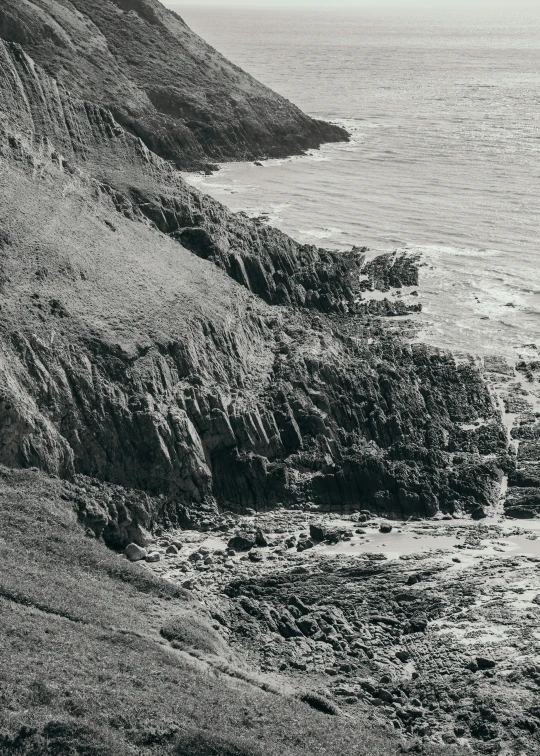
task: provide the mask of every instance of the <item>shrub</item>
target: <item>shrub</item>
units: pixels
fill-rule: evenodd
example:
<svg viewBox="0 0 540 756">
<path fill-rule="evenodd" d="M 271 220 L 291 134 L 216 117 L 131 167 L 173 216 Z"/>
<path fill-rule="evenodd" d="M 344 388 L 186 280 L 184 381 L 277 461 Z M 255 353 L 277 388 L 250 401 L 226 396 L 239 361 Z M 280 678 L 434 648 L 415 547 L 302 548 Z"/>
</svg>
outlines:
<svg viewBox="0 0 540 756">
<path fill-rule="evenodd" d="M 185 736 L 180 742 L 176 752 L 178 756 L 263 756 L 264 752 L 258 748 L 255 749 L 253 746 L 245 747 L 227 742 L 219 736 L 208 734 L 197 733 L 197 734 Z"/>
<path fill-rule="evenodd" d="M 314 692 L 307 692 L 300 696 L 300 700 L 317 710 L 330 715 L 339 715 L 340 711 L 339 707 L 334 702 L 322 695 Z"/>
<path fill-rule="evenodd" d="M 163 625 L 160 632 L 163 637 L 172 642 L 175 648 L 199 650 L 207 654 L 220 655 L 227 655 L 225 642 L 220 635 L 203 620 L 191 612 L 184 612 L 171 619 Z"/>
</svg>

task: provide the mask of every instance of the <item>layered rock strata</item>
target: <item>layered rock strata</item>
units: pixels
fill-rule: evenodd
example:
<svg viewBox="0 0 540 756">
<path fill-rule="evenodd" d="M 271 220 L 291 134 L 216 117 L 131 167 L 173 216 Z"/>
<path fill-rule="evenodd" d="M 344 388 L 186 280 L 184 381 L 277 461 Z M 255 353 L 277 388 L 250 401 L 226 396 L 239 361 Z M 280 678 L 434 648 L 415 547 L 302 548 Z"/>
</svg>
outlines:
<svg viewBox="0 0 540 756">
<path fill-rule="evenodd" d="M 79 474 L 167 498 L 155 511 L 174 522 L 205 505 L 260 509 L 313 502 L 335 509 L 363 507 L 400 516 L 468 511 L 482 516 L 497 503 L 502 475 L 510 463 L 501 415 L 474 363 L 456 360 L 447 352 L 408 343 L 381 318 L 364 314 L 362 307 L 368 289 L 417 284 L 418 266 L 398 256 L 385 256 L 366 265 L 361 249 L 344 255 L 298 244 L 279 232 L 230 213 L 218 203 L 198 193 L 138 139 L 125 132 L 106 109 L 76 99 L 43 72 L 18 45 L 1 44 L 3 75 L 0 93 L 2 308 L 2 437 L 0 461 L 11 466 L 37 466 L 64 477 Z"/>
</svg>

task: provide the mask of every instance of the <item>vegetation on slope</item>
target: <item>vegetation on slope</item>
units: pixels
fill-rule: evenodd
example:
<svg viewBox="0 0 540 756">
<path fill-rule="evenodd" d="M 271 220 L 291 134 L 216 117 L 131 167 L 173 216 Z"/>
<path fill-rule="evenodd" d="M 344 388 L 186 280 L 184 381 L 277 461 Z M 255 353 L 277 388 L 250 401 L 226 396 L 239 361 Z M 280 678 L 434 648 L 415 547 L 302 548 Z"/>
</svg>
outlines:
<svg viewBox="0 0 540 756">
<path fill-rule="evenodd" d="M 0 753 L 27 756 L 70 755 L 99 756 L 169 754 L 181 756 L 259 756 L 278 753 L 284 756 L 389 756 L 398 750 L 391 734 L 350 719 L 322 714 L 289 694 L 264 691 L 260 685 L 245 681 L 204 610 L 192 602 L 185 592 L 107 550 L 103 544 L 84 536 L 65 494 L 64 484 L 35 470 L 16 471 L 0 468 Z M 176 650 L 164 637 L 183 640 L 190 653 Z M 186 623 L 196 613 L 197 621 Z"/>
<path fill-rule="evenodd" d="M 0 38 L 18 43 L 53 76 L 78 96 L 109 108 L 124 127 L 141 138 L 155 152 L 184 168 L 201 167 L 209 161 L 277 157 L 298 153 L 327 141 L 341 141 L 348 138 L 346 132 L 338 126 L 311 119 L 289 102 L 258 82 L 228 61 L 187 27 L 178 15 L 164 8 L 157 0 L 15 0 L 0 4 Z"/>
</svg>

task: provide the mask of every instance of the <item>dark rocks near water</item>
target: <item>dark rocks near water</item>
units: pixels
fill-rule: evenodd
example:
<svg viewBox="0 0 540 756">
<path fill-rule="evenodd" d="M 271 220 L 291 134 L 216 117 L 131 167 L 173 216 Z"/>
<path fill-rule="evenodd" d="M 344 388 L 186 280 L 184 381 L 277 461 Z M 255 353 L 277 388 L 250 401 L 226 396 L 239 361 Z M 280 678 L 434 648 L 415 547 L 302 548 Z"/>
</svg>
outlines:
<svg viewBox="0 0 540 756">
<path fill-rule="evenodd" d="M 66 477 L 78 473 L 146 493 L 148 498 L 134 520 L 194 525 L 222 506 L 242 511 L 307 505 L 339 510 L 364 509 L 394 517 L 487 509 L 496 503 L 505 451 L 504 435 L 496 407 L 479 371 L 471 364 L 458 364 L 450 353 L 407 342 L 380 318 L 355 311 L 365 279 L 374 287 L 410 285 L 417 279 L 418 261 L 391 255 L 365 263 L 362 249 L 343 254 L 297 244 L 280 232 L 234 214 L 190 187 L 121 128 L 105 110 L 91 110 L 62 90 L 63 108 L 54 98 L 55 84 L 13 45 L 2 46 L 6 66 L 23 91 L 41 93 L 22 127 L 42 139 L 55 132 L 65 155 L 77 163 L 86 155 L 85 170 L 109 171 L 107 186 L 99 185 L 98 199 L 129 226 L 114 231 L 117 241 L 132 223 L 159 244 L 193 259 L 186 246 L 198 256 L 197 275 L 212 275 L 225 312 L 237 300 L 240 316 L 216 318 L 214 306 L 203 316 L 195 315 L 196 307 L 172 322 L 147 323 L 125 348 L 114 344 L 114 328 L 103 338 L 95 334 L 91 316 L 80 314 L 51 349 L 46 340 L 46 318 L 57 318 L 31 305 L 22 319 L 5 322 L 13 364 L 29 378 L 10 404 L 10 427 L 21 428 L 2 449 L 0 461 L 24 466 L 35 465 Z M 6 113 L 14 112 L 11 128 L 22 128 L 11 102 L 11 90 L 3 100 Z M 473 424 L 480 416 L 486 420 L 477 433 L 464 433 L 461 424 Z M 35 409 L 31 425 L 22 422 L 24 401 Z M 118 165 L 130 164 L 130 187 Z M 63 110 L 73 113 L 74 123 L 66 129 Z M 105 533 L 115 518 L 103 511 Z M 134 539 L 121 526 L 115 539 Z M 36 377 L 43 374 L 47 390 Z M 243 285 L 245 295 L 231 279 Z"/>
<path fill-rule="evenodd" d="M 256 544 L 256 539 L 249 535 L 240 534 L 231 538 L 228 543 L 228 548 L 237 551 L 248 551 L 252 549 Z"/>
</svg>

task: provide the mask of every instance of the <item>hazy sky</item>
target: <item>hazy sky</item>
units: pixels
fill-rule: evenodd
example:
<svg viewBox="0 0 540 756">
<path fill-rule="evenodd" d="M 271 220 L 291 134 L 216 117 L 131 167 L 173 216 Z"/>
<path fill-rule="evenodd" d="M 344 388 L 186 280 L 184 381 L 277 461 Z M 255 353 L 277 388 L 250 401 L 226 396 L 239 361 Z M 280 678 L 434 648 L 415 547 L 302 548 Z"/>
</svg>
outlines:
<svg viewBox="0 0 540 756">
<path fill-rule="evenodd" d="M 317 7 L 330 9 L 339 7 L 380 9 L 387 8 L 424 8 L 432 11 L 439 10 L 446 10 L 453 11 L 457 10 L 494 9 L 501 10 L 506 8 L 515 10 L 528 9 L 532 10 L 538 7 L 538 0 L 201 0 L 184 2 L 177 0 L 161 0 L 165 5 L 181 13 L 183 7 L 192 6 L 211 6 L 223 8 L 229 7 L 270 8 L 310 8 Z"/>
</svg>

